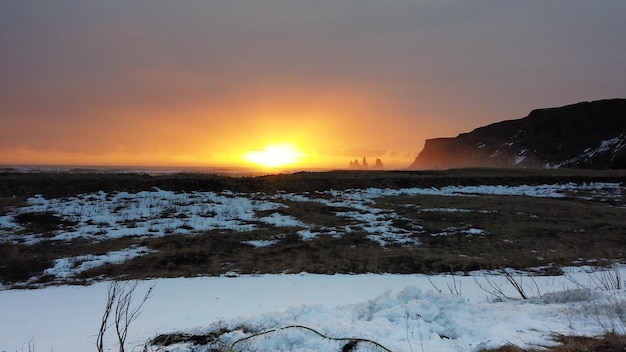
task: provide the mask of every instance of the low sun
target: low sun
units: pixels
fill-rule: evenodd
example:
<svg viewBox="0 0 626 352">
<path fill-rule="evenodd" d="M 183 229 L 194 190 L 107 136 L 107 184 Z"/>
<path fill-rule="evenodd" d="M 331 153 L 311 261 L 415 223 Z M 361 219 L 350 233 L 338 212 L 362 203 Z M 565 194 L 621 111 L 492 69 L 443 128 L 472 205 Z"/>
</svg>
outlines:
<svg viewBox="0 0 626 352">
<path fill-rule="evenodd" d="M 281 167 L 296 163 L 303 154 L 303 153 L 291 144 L 282 144 L 278 145 L 269 145 L 263 148 L 263 149 L 247 151 L 243 156 L 244 160 L 264 167 L 273 168 Z"/>
</svg>

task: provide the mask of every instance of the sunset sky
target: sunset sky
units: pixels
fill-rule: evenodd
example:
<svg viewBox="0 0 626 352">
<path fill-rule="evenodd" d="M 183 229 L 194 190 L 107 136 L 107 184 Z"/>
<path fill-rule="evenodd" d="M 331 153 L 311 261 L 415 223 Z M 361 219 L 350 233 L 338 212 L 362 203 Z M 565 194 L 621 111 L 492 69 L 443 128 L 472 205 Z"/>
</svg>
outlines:
<svg viewBox="0 0 626 352">
<path fill-rule="evenodd" d="M 367 157 L 371 166 L 380 157 L 387 168 L 408 168 L 428 138 L 453 136 L 493 122 L 524 117 L 534 108 L 550 107 L 597 99 L 626 97 L 626 0 L 494 1 L 344 0 L 128 1 L 0 1 L 0 164 L 183 166 L 251 166 L 258 162 L 269 168 L 346 168 L 351 160 Z"/>
</svg>

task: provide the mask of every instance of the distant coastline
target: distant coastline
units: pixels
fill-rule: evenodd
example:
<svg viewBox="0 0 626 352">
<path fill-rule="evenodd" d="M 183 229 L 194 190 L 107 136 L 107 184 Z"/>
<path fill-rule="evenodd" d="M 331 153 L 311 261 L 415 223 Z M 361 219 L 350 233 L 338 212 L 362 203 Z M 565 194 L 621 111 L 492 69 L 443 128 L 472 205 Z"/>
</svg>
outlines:
<svg viewBox="0 0 626 352">
<path fill-rule="evenodd" d="M 181 173 L 194 173 L 213 174 L 237 177 L 245 177 L 258 176 L 272 174 L 291 173 L 305 171 L 331 171 L 328 169 L 304 169 L 282 170 L 259 170 L 251 168 L 239 167 L 222 167 L 200 166 L 101 166 L 91 165 L 87 166 L 81 165 L 0 165 L 0 173 L 95 173 L 122 174 L 129 173 L 134 174 L 163 175 Z"/>
</svg>

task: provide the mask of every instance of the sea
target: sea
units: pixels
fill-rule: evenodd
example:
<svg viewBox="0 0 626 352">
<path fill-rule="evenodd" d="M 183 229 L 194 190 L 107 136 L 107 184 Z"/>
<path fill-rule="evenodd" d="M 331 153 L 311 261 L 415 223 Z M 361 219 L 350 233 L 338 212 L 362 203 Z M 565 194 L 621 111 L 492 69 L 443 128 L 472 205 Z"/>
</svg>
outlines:
<svg viewBox="0 0 626 352">
<path fill-rule="evenodd" d="M 259 176 L 273 174 L 289 174 L 299 172 L 315 172 L 332 171 L 329 169 L 290 169 L 270 170 L 260 171 L 256 169 L 243 167 L 222 167 L 200 166 L 91 166 L 69 165 L 0 165 L 0 173 L 73 173 L 77 174 L 84 173 L 135 174 L 160 175 L 183 173 L 195 173 L 212 174 L 236 177 L 244 177 Z"/>
</svg>

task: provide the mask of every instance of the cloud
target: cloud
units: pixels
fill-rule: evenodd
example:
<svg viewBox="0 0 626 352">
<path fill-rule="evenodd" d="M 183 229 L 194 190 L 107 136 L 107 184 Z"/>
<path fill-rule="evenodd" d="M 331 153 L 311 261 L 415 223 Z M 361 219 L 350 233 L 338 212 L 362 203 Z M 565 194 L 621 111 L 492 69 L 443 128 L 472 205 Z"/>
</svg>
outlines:
<svg viewBox="0 0 626 352">
<path fill-rule="evenodd" d="M 2 28 L 0 60 L 0 147 L 74 152 L 78 155 L 101 155 L 122 150 L 134 155 L 166 154 L 196 156 L 199 160 L 207 155 L 226 154 L 238 148 L 258 148 L 277 139 L 300 141 L 310 150 L 325 148 L 330 156 L 354 158 L 364 156 L 406 159 L 421 149 L 425 138 L 453 136 L 492 122 L 523 117 L 533 108 L 565 105 L 579 101 L 619 96 L 626 90 L 626 75 L 621 34 L 626 32 L 622 0 L 597 3 L 563 1 L 529 4 L 512 1 L 452 3 L 394 0 L 383 3 L 372 1 L 218 1 L 178 4 L 158 0 L 140 4 L 117 1 L 91 3 L 69 0 L 50 2 L 0 2 L 0 21 Z"/>
</svg>

